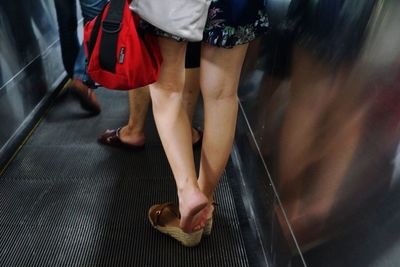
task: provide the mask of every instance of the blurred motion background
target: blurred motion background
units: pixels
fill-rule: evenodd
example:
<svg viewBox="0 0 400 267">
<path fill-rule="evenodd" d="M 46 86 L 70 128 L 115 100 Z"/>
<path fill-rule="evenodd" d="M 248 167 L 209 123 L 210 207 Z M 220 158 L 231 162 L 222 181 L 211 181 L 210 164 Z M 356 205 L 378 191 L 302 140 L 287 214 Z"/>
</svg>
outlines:
<svg viewBox="0 0 400 267">
<path fill-rule="evenodd" d="M 399 183 L 400 169 L 400 103 L 400 2 L 393 0 L 295 0 L 289 1 L 267 0 L 266 4 L 271 18 L 271 30 L 268 36 L 251 45 L 244 68 L 240 90 L 240 99 L 243 115 L 239 120 L 250 128 L 251 133 L 246 135 L 239 130 L 239 140 L 254 138 L 253 152 L 261 154 L 264 169 L 267 191 L 274 192 L 273 204 L 265 204 L 263 209 L 270 211 L 269 220 L 278 224 L 266 232 L 280 231 L 288 246 L 287 262 L 283 261 L 282 266 L 400 266 L 400 187 Z M 281 242 L 275 242 L 276 250 L 270 250 L 273 255 L 283 252 Z"/>
</svg>

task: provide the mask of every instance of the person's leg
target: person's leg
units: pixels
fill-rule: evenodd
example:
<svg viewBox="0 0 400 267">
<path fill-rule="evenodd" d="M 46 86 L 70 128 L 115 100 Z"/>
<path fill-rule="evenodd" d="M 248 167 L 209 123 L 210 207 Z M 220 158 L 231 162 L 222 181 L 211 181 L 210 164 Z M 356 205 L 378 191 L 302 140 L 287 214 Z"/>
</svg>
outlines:
<svg viewBox="0 0 400 267">
<path fill-rule="evenodd" d="M 292 75 L 290 91 L 290 96 L 283 120 L 279 141 L 278 169 L 280 182 L 280 193 L 284 196 L 288 195 L 293 196 L 299 192 L 299 187 L 294 185 L 298 176 L 305 172 L 310 164 L 315 161 L 314 156 L 310 154 L 315 139 L 318 133 L 322 114 L 331 100 L 333 91 L 332 86 L 333 77 L 327 65 L 318 60 L 303 48 L 295 47 L 293 54 L 293 60 Z M 300 118 L 307 118 L 306 120 Z"/>
<path fill-rule="evenodd" d="M 184 59 L 186 43 L 182 42 L 179 43 L 171 39 L 165 38 L 158 38 L 163 59 L 158 81 L 150 86 L 150 90 L 153 107 L 153 111 L 156 124 L 163 146 L 175 178 L 179 200 L 179 208 L 181 215 L 180 227 L 186 232 L 193 232 L 197 214 L 207 205 L 208 200 L 200 190 L 197 183 L 197 177 L 195 169 L 192 143 L 191 130 L 187 114 L 182 103 L 182 93 L 184 85 Z"/>
<path fill-rule="evenodd" d="M 73 77 L 75 61 L 77 57 L 79 50 L 79 42 L 77 34 L 77 26 L 76 5 L 76 1 L 54 0 L 56 10 L 58 26 L 60 41 L 62 58 L 65 70 L 70 78 Z"/>
<path fill-rule="evenodd" d="M 199 79 L 200 73 L 200 69 L 198 68 L 185 69 L 185 84 L 183 94 L 183 101 L 184 107 L 188 115 L 189 119 L 190 125 L 193 125 L 193 118 L 197 103 L 197 101 L 200 91 L 200 83 Z M 195 144 L 202 138 L 202 134 L 199 129 L 192 127 L 192 143 Z"/>
<path fill-rule="evenodd" d="M 144 126 L 150 100 L 149 86 L 144 87 L 135 89 L 128 92 L 129 98 L 129 118 L 128 122 L 125 126 L 115 129 L 107 129 L 98 139 L 99 142 L 106 145 L 131 149 L 139 149 L 144 147 L 145 143 Z"/>
<path fill-rule="evenodd" d="M 150 95 L 148 86 L 142 88 L 129 91 L 129 119 L 127 124 L 119 129 L 118 136 L 119 140 L 124 144 L 136 146 L 143 146 L 145 143 L 144 127 L 149 104 L 150 104 Z M 185 72 L 185 85 L 183 95 L 183 103 L 186 111 L 189 117 L 190 124 L 191 124 L 196 104 L 200 89 L 199 84 L 199 68 L 187 69 Z M 115 135 L 117 130 L 113 130 L 107 129 L 99 138 L 100 142 L 107 145 L 115 145 L 110 143 L 107 138 L 111 135 L 109 134 Z M 192 128 L 192 143 L 195 144 L 200 141 L 202 137 L 200 132 L 194 128 Z"/>
<path fill-rule="evenodd" d="M 80 44 L 79 51 L 75 59 L 74 65 L 73 78 L 69 86 L 70 91 L 77 95 L 83 108 L 96 114 L 101 111 L 100 106 L 97 101 L 96 97 L 92 89 L 87 86 L 88 82 L 90 79 L 86 72 L 86 58 L 83 45 L 84 44 Z M 99 14 L 103 7 L 107 2 L 107 0 L 80 0 L 81 9 L 83 18 L 85 23 L 93 19 L 98 14 Z"/>
<path fill-rule="evenodd" d="M 138 146 L 144 145 L 145 140 L 144 131 L 144 125 L 150 99 L 148 87 L 129 91 L 129 98 L 130 112 L 128 124 L 124 126 L 119 130 L 118 137 L 123 144 Z M 189 43 L 186 51 L 185 62 L 185 83 L 183 91 L 183 103 L 186 111 L 189 117 L 189 121 L 192 126 L 193 115 L 195 110 L 200 89 L 199 80 L 200 52 L 200 48 L 201 42 Z M 108 140 L 110 134 L 116 135 L 116 130 L 108 130 L 100 136 L 99 141 L 104 144 L 113 145 Z M 198 132 L 200 131 L 192 127 L 192 144 L 201 144 L 202 133 Z M 118 141 L 118 146 L 121 144 Z"/>
<path fill-rule="evenodd" d="M 200 56 L 201 42 L 189 42 L 187 46 L 185 57 L 185 81 L 183 95 L 183 101 L 185 109 L 188 114 L 190 122 L 192 122 L 193 117 L 197 102 L 200 90 Z"/>
<path fill-rule="evenodd" d="M 200 56 L 201 42 L 188 42 L 185 58 L 185 83 L 183 93 L 183 103 L 186 111 L 189 117 L 190 124 L 192 125 L 193 117 L 195 111 L 200 90 Z M 192 128 L 192 141 L 194 144 L 202 138 L 201 134 L 198 129 Z"/>
<path fill-rule="evenodd" d="M 149 105 L 150 101 L 150 96 L 149 87 L 147 86 L 141 88 L 129 91 L 129 105 L 130 109 L 129 118 L 128 124 L 121 128 L 119 135 L 120 138 L 123 143 L 140 146 L 145 144 L 144 126 Z"/>
<path fill-rule="evenodd" d="M 108 0 L 80 0 L 80 2 L 82 13 L 83 20 L 84 24 L 95 18 L 100 12 L 103 8 L 107 1 Z M 74 73 L 74 77 L 83 81 L 87 81 L 89 77 L 87 77 L 86 70 L 86 57 L 84 47 L 81 43 L 78 55 L 75 62 Z"/>
<path fill-rule="evenodd" d="M 201 71 L 200 76 L 201 88 L 204 104 L 204 132 L 198 183 L 201 190 L 207 197 L 209 201 L 209 205 L 206 214 L 207 217 L 211 216 L 212 208 L 213 194 L 225 167 L 231 151 L 233 142 L 237 118 L 238 104 L 237 91 L 241 69 L 247 49 L 247 45 L 238 45 L 231 49 L 219 48 L 204 44 L 201 53 Z"/>
<path fill-rule="evenodd" d="M 80 0 L 80 4 L 82 12 L 82 16 L 84 20 L 84 24 L 92 20 L 100 13 L 104 6 L 107 2 L 107 0 Z M 89 80 L 86 71 L 86 58 L 83 44 L 81 42 L 78 55 L 77 55 L 74 67 L 74 78 L 79 79 L 85 82 Z"/>
<path fill-rule="evenodd" d="M 185 82 L 183 94 L 183 101 L 184 107 L 187 112 L 190 121 L 192 121 L 197 102 L 198 97 L 200 92 L 200 83 L 199 79 L 200 73 L 200 69 L 198 68 L 194 68 L 190 69 L 186 69 L 185 72 Z"/>
</svg>

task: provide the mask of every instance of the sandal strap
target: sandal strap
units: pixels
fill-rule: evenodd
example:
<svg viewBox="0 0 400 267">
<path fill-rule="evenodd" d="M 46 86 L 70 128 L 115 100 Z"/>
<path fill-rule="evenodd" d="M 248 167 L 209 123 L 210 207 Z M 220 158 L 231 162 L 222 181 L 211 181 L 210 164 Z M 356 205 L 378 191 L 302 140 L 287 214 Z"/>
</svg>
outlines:
<svg viewBox="0 0 400 267">
<path fill-rule="evenodd" d="M 112 130 L 111 129 L 107 138 L 107 142 L 110 143 L 121 142 L 119 135 L 119 130 L 120 132 L 121 128 L 117 128 L 119 129 Z"/>
<path fill-rule="evenodd" d="M 120 128 L 115 129 L 115 137 L 116 135 L 119 139 L 119 135 L 121 134 L 119 134 L 122 127 L 118 127 Z"/>
<path fill-rule="evenodd" d="M 164 210 L 167 208 L 179 218 L 180 218 L 180 214 L 177 214 L 176 209 L 176 204 L 172 202 L 168 202 L 160 205 L 155 212 L 156 217 L 155 218 L 154 225 L 157 226 L 159 225 L 159 219 Z"/>
</svg>

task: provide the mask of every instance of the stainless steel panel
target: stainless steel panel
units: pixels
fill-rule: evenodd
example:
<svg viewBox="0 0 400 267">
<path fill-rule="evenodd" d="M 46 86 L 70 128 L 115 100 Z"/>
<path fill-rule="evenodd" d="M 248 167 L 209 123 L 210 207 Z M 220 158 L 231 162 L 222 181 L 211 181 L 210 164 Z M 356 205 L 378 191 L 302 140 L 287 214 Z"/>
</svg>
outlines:
<svg viewBox="0 0 400 267">
<path fill-rule="evenodd" d="M 0 131 L 0 150 L 43 98 L 51 93 L 56 86 L 56 82 L 64 72 L 61 60 L 58 39 L 58 32 L 53 0 L 24 1 L 20 0 L 5 0 L 0 2 L 0 120 L 2 124 Z"/>
<path fill-rule="evenodd" d="M 400 2 L 388 0 L 372 1 L 308 1 L 307 15 L 302 18 L 306 29 L 299 29 L 291 36 L 281 32 L 274 32 L 250 46 L 244 67 L 239 94 L 242 106 L 257 145 L 252 153 L 260 152 L 271 176 L 271 181 L 276 190 L 276 202 L 271 206 L 292 252 L 291 266 L 400 266 L 400 239 L 397 228 L 400 222 L 400 144 L 400 16 Z M 280 253 L 280 247 L 275 247 L 275 253 Z M 304 255 L 304 263 L 299 255 Z"/>
</svg>

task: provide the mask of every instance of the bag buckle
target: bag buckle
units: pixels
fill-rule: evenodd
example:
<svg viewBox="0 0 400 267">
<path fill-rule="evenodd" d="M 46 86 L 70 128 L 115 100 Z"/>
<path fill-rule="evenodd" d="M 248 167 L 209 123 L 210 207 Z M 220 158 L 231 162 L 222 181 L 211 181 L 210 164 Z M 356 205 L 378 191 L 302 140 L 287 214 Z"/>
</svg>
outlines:
<svg viewBox="0 0 400 267">
<path fill-rule="evenodd" d="M 121 23 L 117 21 L 103 21 L 102 24 L 102 28 L 103 32 L 110 33 L 116 33 L 120 31 L 121 29 Z"/>
</svg>

